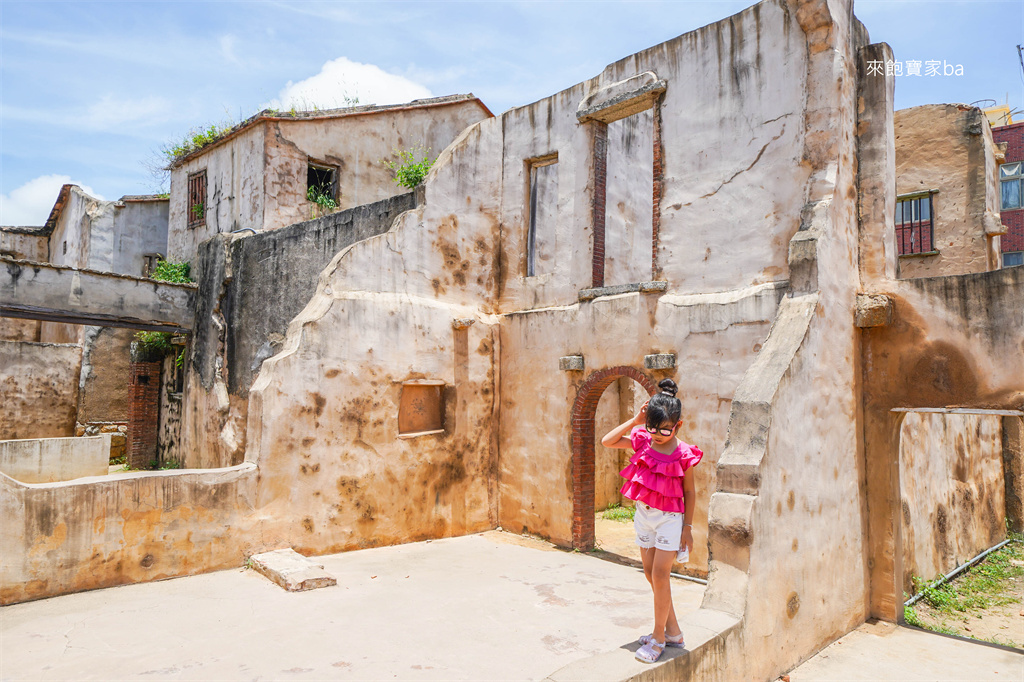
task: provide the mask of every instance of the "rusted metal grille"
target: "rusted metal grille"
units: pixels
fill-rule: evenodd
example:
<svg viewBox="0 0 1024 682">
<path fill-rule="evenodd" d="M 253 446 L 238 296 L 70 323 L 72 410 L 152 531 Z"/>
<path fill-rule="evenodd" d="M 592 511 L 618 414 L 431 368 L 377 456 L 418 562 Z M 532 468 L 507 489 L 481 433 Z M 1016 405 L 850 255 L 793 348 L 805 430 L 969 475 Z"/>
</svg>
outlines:
<svg viewBox="0 0 1024 682">
<path fill-rule="evenodd" d="M 207 184 L 207 178 L 206 169 L 188 175 L 188 220 L 187 224 L 188 228 L 195 228 L 205 225 L 205 220 L 207 208 L 206 204 Z"/>
<path fill-rule="evenodd" d="M 896 201 L 895 228 L 899 255 L 928 253 L 933 251 L 933 222 L 932 199 L 931 194 Z"/>
</svg>

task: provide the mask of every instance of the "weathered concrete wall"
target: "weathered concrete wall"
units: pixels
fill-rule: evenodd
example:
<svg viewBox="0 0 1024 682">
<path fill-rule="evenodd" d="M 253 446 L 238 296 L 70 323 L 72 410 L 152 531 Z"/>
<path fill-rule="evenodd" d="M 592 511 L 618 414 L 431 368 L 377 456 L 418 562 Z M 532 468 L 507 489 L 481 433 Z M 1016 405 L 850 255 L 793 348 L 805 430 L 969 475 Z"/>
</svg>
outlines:
<svg viewBox="0 0 1024 682">
<path fill-rule="evenodd" d="M 999 268 L 999 234 L 1005 231 L 999 220 L 999 186 L 991 128 L 980 108 L 955 104 L 934 104 L 896 111 L 894 117 L 897 191 L 899 195 L 928 190 L 938 190 L 933 196 L 933 232 L 935 255 L 919 256 L 908 255 L 899 257 L 899 277 L 904 278 L 925 277 L 982 272 Z"/>
<path fill-rule="evenodd" d="M 408 191 L 395 184 L 393 172 L 382 164 L 397 149 L 408 149 L 419 145 L 428 146 L 436 157 L 466 127 L 491 115 L 476 99 L 464 99 L 425 106 L 414 104 L 404 107 L 390 107 L 383 111 L 364 111 L 348 115 L 304 115 L 297 119 L 267 116 L 227 140 L 182 163 L 172 170 L 168 249 L 170 260 L 192 261 L 200 244 L 215 234 L 249 228 L 258 231 L 271 230 L 316 218 L 315 206 L 307 199 L 307 167 L 310 162 L 337 168 L 338 204 L 342 210 L 382 200 Z M 187 229 L 187 176 L 205 168 L 207 172 L 206 226 Z"/>
<path fill-rule="evenodd" d="M 183 392 L 176 390 L 175 378 L 179 370 L 176 365 L 178 354 L 170 353 L 163 359 L 162 374 L 164 379 L 160 394 L 157 441 L 157 460 L 162 466 L 171 463 L 182 465 L 182 451 L 180 445 L 182 402 Z"/>
<path fill-rule="evenodd" d="M 408 193 L 277 230 L 254 235 L 222 236 L 202 244 L 194 273 L 202 294 L 196 319 L 200 322 L 195 332 L 184 403 L 184 439 L 180 445 L 180 458 L 194 467 L 227 466 L 240 463 L 244 452 L 247 395 L 262 362 L 281 350 L 289 322 L 305 307 L 321 273 L 339 251 L 354 243 L 388 230 L 398 215 L 417 206 L 417 193 Z"/>
<path fill-rule="evenodd" d="M 144 255 L 159 254 L 166 257 L 169 219 L 169 199 L 156 197 L 124 197 L 115 204 L 114 223 L 110 233 L 101 232 L 93 225 L 90 253 L 90 268 L 142 277 L 145 263 Z"/>
<path fill-rule="evenodd" d="M 192 262 L 196 257 L 198 245 L 215 235 L 244 228 L 261 229 L 264 221 L 265 125 L 256 125 L 236 135 L 228 144 L 217 147 L 174 168 L 171 173 L 167 251 L 167 259 L 174 262 Z M 206 201 L 204 207 L 205 225 L 188 229 L 188 175 L 205 169 L 207 176 Z"/>
<path fill-rule="evenodd" d="M 870 553 L 873 563 L 873 580 L 887 598 L 872 607 L 893 617 L 902 611 L 899 605 L 905 574 L 900 501 L 901 480 L 892 473 L 899 456 L 899 421 L 890 412 L 893 408 L 954 407 L 1020 410 L 1024 405 L 1024 355 L 1021 344 L 1024 312 L 1019 302 L 1024 294 L 1024 268 L 1010 268 L 986 273 L 870 283 L 874 292 L 884 292 L 893 300 L 893 324 L 863 330 L 862 350 L 864 387 L 865 450 L 868 472 L 868 500 L 873 529 Z"/>
<path fill-rule="evenodd" d="M 316 217 L 312 204 L 306 199 L 308 162 L 317 162 L 338 168 L 338 207 L 342 210 L 379 201 L 407 191 L 394 183 L 394 173 L 382 162 L 395 159 L 394 150 L 411 150 L 418 147 L 429 148 L 431 157 L 436 157 L 467 127 L 490 116 L 476 100 L 462 100 L 438 106 L 398 108 L 384 112 L 345 117 L 340 119 L 276 120 L 267 123 L 266 150 L 266 204 L 263 229 L 274 229 Z"/>
<path fill-rule="evenodd" d="M 914 594 L 914 577 L 930 580 L 955 568 L 1006 537 L 1006 514 L 1003 466 L 1002 415 L 915 411 L 906 414 L 900 427 L 899 460 L 901 495 L 903 558 L 903 592 Z"/>
<path fill-rule="evenodd" d="M 78 397 L 78 381 L 81 364 L 81 348 L 76 345 L 66 345 L 0 341 L 0 402 L 3 406 L 0 416 L 0 440 L 65 437 L 74 436 Z"/>
<path fill-rule="evenodd" d="M 71 480 L 91 476 L 101 476 L 107 474 L 111 445 L 111 434 L 104 434 L 100 436 L 0 441 L 0 472 L 22 483 L 44 483 Z"/>
<path fill-rule="evenodd" d="M 653 280 L 653 207 L 652 203 L 654 182 L 655 109 L 651 108 L 608 124 L 607 177 L 605 212 L 605 285 L 612 285 Z"/>
<path fill-rule="evenodd" d="M 0 258 L 0 314 L 62 321 L 59 325 L 75 329 L 76 342 L 84 332 L 78 325 L 106 325 L 110 324 L 137 329 L 161 331 L 185 331 L 193 328 L 195 285 L 163 282 L 129 276 Z"/>
<path fill-rule="evenodd" d="M 130 379 L 130 348 L 135 332 L 129 329 L 106 327 L 86 327 L 82 344 L 82 367 L 79 383 L 78 421 L 82 423 L 99 422 L 122 422 L 128 419 L 128 387 Z"/>
<path fill-rule="evenodd" d="M 116 474 L 61 483 L 22 484 L 0 473 L 0 546 L 5 547 L 5 560 L 0 563 L 0 605 L 72 592 L 240 566 L 248 555 L 267 548 L 259 543 L 259 521 L 253 511 L 256 466 L 249 464 L 211 472 L 176 471 Z"/>
</svg>

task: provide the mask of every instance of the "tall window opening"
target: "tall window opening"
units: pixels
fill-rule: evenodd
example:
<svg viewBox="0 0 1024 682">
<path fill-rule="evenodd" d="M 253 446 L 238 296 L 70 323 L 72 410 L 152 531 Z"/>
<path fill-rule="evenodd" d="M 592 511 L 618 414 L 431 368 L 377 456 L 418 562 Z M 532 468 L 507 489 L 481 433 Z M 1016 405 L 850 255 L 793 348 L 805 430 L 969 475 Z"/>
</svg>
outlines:
<svg viewBox="0 0 1024 682">
<path fill-rule="evenodd" d="M 655 237 L 653 204 L 655 176 L 655 108 L 650 108 L 607 124 L 605 175 L 604 230 L 604 286 L 650 281 L 653 276 L 652 247 Z"/>
<path fill-rule="evenodd" d="M 897 198 L 895 217 L 895 228 L 899 255 L 906 255 L 928 253 L 934 251 L 933 240 L 933 217 L 932 194 L 928 193 L 923 195 L 911 195 Z"/>
<path fill-rule="evenodd" d="M 187 210 L 187 228 L 193 228 L 200 227 L 206 225 L 207 201 L 207 173 L 204 169 L 198 172 L 189 174 L 187 184 L 188 205 Z"/>
<path fill-rule="evenodd" d="M 557 219 L 558 189 L 558 176 L 557 153 L 528 161 L 528 211 L 527 262 L 526 275 L 530 277 L 553 272 L 555 264 L 555 246 Z"/>
</svg>

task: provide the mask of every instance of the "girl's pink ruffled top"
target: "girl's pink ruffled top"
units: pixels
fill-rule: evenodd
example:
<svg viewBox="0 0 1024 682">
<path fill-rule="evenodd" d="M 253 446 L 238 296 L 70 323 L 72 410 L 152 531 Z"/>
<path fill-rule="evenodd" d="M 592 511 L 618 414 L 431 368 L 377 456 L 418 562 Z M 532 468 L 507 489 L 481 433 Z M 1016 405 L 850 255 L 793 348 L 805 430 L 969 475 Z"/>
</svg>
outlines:
<svg viewBox="0 0 1024 682">
<path fill-rule="evenodd" d="M 630 438 L 635 453 L 630 462 L 620 473 L 626 480 L 620 491 L 624 497 L 641 502 L 661 511 L 670 512 L 684 512 L 683 481 L 686 470 L 700 462 L 703 452 L 698 448 L 680 441 L 680 445 L 670 454 L 663 454 L 651 448 L 651 436 L 644 426 L 637 426 L 631 431 Z"/>
</svg>

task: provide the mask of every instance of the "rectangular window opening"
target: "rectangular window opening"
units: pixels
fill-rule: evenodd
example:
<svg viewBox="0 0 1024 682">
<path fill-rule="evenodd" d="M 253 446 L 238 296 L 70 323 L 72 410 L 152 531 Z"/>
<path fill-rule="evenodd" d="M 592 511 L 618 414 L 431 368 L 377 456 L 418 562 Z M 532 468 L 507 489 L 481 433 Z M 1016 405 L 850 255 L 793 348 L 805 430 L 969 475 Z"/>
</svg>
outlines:
<svg viewBox="0 0 1024 682">
<path fill-rule="evenodd" d="M 435 380 L 420 380 L 403 382 L 398 415 L 399 436 L 405 437 L 444 432 L 444 382 Z"/>
<path fill-rule="evenodd" d="M 930 253 L 934 251 L 933 238 L 933 216 L 932 193 L 924 195 L 910 196 L 903 198 L 897 198 L 894 222 L 899 256 L 908 255 Z"/>
<path fill-rule="evenodd" d="M 1003 267 L 1019 266 L 1024 265 L 1024 251 L 1019 251 L 1015 252 L 1005 252 L 1002 254 L 1003 260 Z"/>
<path fill-rule="evenodd" d="M 1000 185 L 1000 204 L 1002 210 L 1024 208 L 1024 200 L 1022 200 L 1022 192 L 1024 192 L 1024 162 L 1002 163 L 999 171 Z"/>
<path fill-rule="evenodd" d="M 142 277 L 149 278 L 154 271 L 159 261 L 164 259 L 164 255 L 157 253 L 148 253 L 143 255 L 143 260 Z"/>
<path fill-rule="evenodd" d="M 337 189 L 337 169 L 330 166 L 310 162 L 307 167 L 307 199 L 313 203 L 325 208 L 334 209 L 337 205 L 338 194 Z"/>
<path fill-rule="evenodd" d="M 556 153 L 527 161 L 528 197 L 528 217 L 526 275 L 530 277 L 554 271 L 558 194 L 558 158 Z"/>
<path fill-rule="evenodd" d="M 188 175 L 187 186 L 188 193 L 187 224 L 188 229 L 206 225 L 205 217 L 208 209 L 207 204 L 207 176 L 206 169 Z"/>
<path fill-rule="evenodd" d="M 653 278 L 652 246 L 654 242 L 654 215 L 655 147 L 657 143 L 655 129 L 656 109 L 650 108 L 607 124 L 605 199 L 604 276 L 603 287 L 649 281 Z"/>
</svg>

